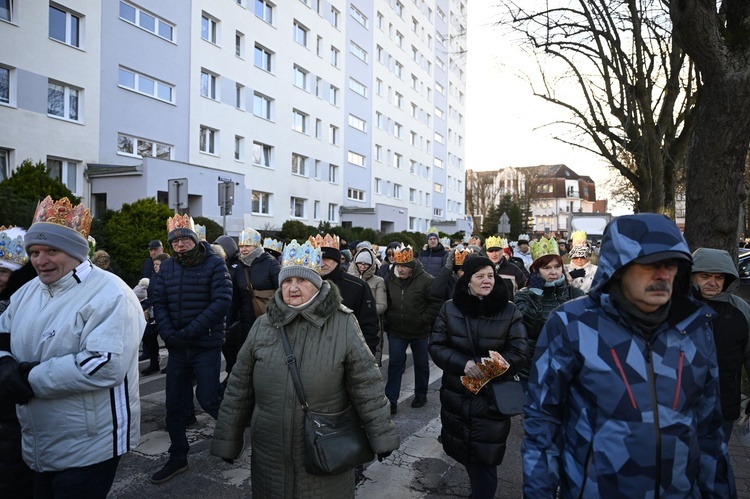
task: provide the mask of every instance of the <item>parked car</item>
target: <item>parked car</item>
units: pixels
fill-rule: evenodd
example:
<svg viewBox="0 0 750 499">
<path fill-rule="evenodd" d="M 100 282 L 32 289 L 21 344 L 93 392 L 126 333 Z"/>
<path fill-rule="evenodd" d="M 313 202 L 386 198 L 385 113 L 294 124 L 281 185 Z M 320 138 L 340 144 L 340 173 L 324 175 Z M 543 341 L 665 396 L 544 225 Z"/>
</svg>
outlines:
<svg viewBox="0 0 750 499">
<path fill-rule="evenodd" d="M 742 297 L 745 301 L 750 302 L 750 250 L 741 248 L 738 257 L 738 271 L 740 278 L 740 285 L 735 292 L 736 295 Z"/>
</svg>

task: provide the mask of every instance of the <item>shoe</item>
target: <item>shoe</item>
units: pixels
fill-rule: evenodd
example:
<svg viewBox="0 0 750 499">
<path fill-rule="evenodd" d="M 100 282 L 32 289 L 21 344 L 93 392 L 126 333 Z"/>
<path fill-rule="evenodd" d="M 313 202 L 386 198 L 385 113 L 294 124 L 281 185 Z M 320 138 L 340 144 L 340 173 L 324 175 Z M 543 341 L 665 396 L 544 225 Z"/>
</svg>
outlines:
<svg viewBox="0 0 750 499">
<path fill-rule="evenodd" d="M 396 415 L 397 413 L 397 403 L 392 402 L 390 405 L 391 405 L 390 410 L 390 414 L 392 415 Z"/>
<path fill-rule="evenodd" d="M 138 357 L 138 361 L 142 361 L 149 360 L 150 356 L 148 352 L 144 352 Z"/>
<path fill-rule="evenodd" d="M 166 374 L 167 372 L 167 367 L 166 367 L 160 370 L 161 375 L 162 374 Z"/>
<path fill-rule="evenodd" d="M 195 412 L 193 412 L 189 414 L 186 419 L 186 427 L 190 426 L 196 423 L 197 422 L 197 418 L 195 414 Z"/>
<path fill-rule="evenodd" d="M 168 481 L 178 474 L 188 470 L 188 464 L 186 459 L 180 460 L 174 460 L 170 459 L 161 470 L 152 475 L 151 480 L 152 483 L 157 484 L 163 483 Z"/>
<path fill-rule="evenodd" d="M 415 396 L 411 404 L 411 407 L 416 408 L 422 407 L 426 404 L 427 400 L 426 396 L 422 395 L 415 395 Z"/>
<path fill-rule="evenodd" d="M 143 376 L 148 376 L 148 375 L 160 372 L 160 369 L 158 365 L 156 365 L 150 364 L 149 366 L 139 372 Z"/>
</svg>

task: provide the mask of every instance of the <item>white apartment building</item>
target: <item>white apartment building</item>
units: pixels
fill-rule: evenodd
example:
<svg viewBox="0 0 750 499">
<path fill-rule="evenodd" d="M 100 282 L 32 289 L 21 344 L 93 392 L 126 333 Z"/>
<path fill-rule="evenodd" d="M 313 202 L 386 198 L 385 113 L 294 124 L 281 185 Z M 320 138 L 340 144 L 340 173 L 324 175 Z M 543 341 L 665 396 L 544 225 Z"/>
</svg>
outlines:
<svg viewBox="0 0 750 499">
<path fill-rule="evenodd" d="M 425 230 L 431 225 L 464 223 L 464 173 L 466 0 L 327 1 L 323 0 L 120 0 L 116 1 L 62 0 L 53 3 L 0 0 L 0 176 L 6 176 L 25 159 L 46 161 L 69 187 L 96 211 L 150 196 L 167 203 L 169 186 L 179 180 L 188 193 L 184 211 L 221 220 L 217 193 L 221 178 L 235 182 L 235 204 L 226 224 L 230 235 L 247 226 L 263 229 L 278 228 L 290 218 L 304 223 L 363 226 L 385 231 Z"/>
</svg>

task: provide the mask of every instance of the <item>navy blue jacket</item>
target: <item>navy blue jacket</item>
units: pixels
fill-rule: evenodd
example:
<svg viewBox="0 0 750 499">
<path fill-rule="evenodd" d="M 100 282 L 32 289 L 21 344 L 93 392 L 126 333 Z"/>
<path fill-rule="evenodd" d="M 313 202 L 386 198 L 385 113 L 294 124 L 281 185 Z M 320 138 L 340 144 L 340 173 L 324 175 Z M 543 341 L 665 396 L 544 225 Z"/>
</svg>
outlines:
<svg viewBox="0 0 750 499">
<path fill-rule="evenodd" d="M 449 253 L 445 249 L 440 243 L 436 248 L 432 249 L 428 247 L 427 249 L 421 251 L 418 256 L 419 261 L 422 263 L 425 271 L 434 277 L 437 277 L 446 262 Z"/>
</svg>

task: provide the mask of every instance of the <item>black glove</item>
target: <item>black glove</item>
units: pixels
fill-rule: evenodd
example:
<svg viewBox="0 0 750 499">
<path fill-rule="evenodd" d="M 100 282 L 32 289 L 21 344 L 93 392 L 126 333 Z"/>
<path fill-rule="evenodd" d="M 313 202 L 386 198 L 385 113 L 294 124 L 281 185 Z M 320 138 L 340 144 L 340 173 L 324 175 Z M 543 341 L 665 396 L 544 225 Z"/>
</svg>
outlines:
<svg viewBox="0 0 750 499">
<path fill-rule="evenodd" d="M 546 280 L 539 274 L 535 272 L 530 276 L 529 283 L 529 287 L 534 288 L 543 289 L 546 282 Z"/>
<path fill-rule="evenodd" d="M 39 362 L 23 362 L 19 364 L 13 356 L 5 356 L 0 359 L 0 398 L 22 405 L 26 403 L 35 396 L 32 388 L 28 380 L 29 374 L 32 368 L 39 364 Z"/>
<path fill-rule="evenodd" d="M 379 462 L 381 462 L 387 458 L 391 455 L 392 451 L 386 451 L 388 452 L 379 453 L 377 456 Z"/>
<path fill-rule="evenodd" d="M 585 275 L 585 270 L 583 269 L 576 269 L 569 272 L 570 277 L 573 279 L 586 276 Z"/>
<path fill-rule="evenodd" d="M 165 343 L 168 348 L 179 350 L 186 350 L 193 345 L 194 339 L 185 334 L 184 330 L 180 330 L 165 338 Z"/>
</svg>

